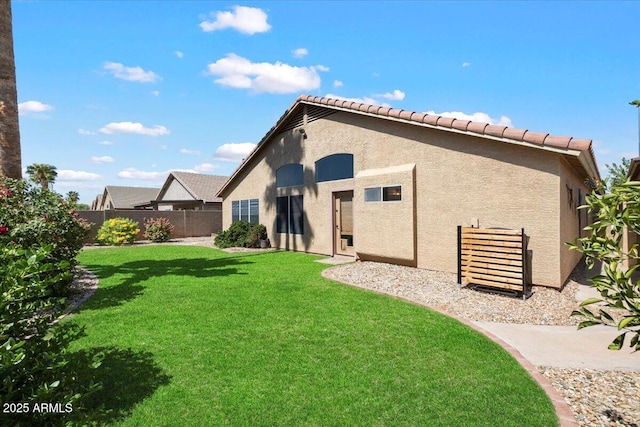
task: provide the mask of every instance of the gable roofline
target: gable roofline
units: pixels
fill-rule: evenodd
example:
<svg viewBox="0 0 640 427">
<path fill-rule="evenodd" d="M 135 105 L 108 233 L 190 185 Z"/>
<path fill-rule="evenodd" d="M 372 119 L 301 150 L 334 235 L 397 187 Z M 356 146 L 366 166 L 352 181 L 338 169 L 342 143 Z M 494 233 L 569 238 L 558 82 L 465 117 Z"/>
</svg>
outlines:
<svg viewBox="0 0 640 427">
<path fill-rule="evenodd" d="M 630 160 L 630 164 L 628 173 L 627 174 L 627 178 L 631 178 L 632 180 L 637 181 L 640 176 L 640 157 L 635 157 Z"/>
<path fill-rule="evenodd" d="M 211 181 L 206 184 L 215 185 L 219 185 L 227 181 L 228 177 L 219 175 L 200 174 L 198 173 L 178 171 L 171 171 L 168 176 L 158 194 L 155 201 L 159 201 L 161 196 L 164 196 L 170 185 L 173 180 L 177 181 L 196 201 L 201 201 L 205 203 L 214 202 L 221 202 L 222 200 L 216 196 L 212 198 L 206 194 L 200 194 L 191 179 Z"/>
<path fill-rule="evenodd" d="M 300 95 L 278 120 L 275 124 L 260 141 L 254 149 L 240 164 L 218 192 L 218 196 L 222 197 L 227 187 L 246 166 L 264 147 L 270 138 L 279 133 L 300 105 L 307 105 L 325 108 L 336 111 L 342 111 L 381 119 L 394 121 L 452 133 L 462 134 L 549 151 L 568 156 L 577 160 L 589 177 L 600 179 L 599 173 L 592 146 L 592 140 L 561 136 L 509 127 L 446 117 L 374 105 L 339 99 L 307 95 Z"/>
<path fill-rule="evenodd" d="M 176 176 L 174 171 L 169 173 L 169 174 L 154 201 L 159 201 L 161 197 L 165 194 L 173 180 L 177 180 L 187 192 L 196 200 L 201 200 Z"/>
</svg>

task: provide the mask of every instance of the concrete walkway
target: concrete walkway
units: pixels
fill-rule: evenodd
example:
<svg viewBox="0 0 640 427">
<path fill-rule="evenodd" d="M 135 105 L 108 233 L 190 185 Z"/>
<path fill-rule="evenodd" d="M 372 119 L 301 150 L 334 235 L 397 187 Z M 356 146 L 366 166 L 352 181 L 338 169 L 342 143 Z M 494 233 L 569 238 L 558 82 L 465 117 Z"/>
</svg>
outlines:
<svg viewBox="0 0 640 427">
<path fill-rule="evenodd" d="M 561 368 L 585 368 L 601 370 L 623 370 L 640 372 L 640 353 L 632 353 L 632 349 L 628 345 L 628 336 L 624 347 L 618 351 L 608 350 L 608 346 L 619 333 L 615 328 L 598 325 L 579 330 L 574 326 L 549 326 L 497 323 L 473 321 L 473 324 L 489 332 L 520 352 L 522 356 L 535 366 L 547 366 Z"/>
<path fill-rule="evenodd" d="M 546 366 L 560 368 L 585 368 L 599 370 L 623 370 L 640 372 L 640 352 L 636 353 L 628 346 L 629 336 L 625 339 L 625 344 L 620 351 L 608 350 L 608 345 L 621 333 L 615 328 L 599 325 L 585 328 L 578 330 L 576 326 L 552 326 L 496 323 L 488 322 L 472 321 L 471 323 L 492 334 L 520 352 L 523 357 L 535 366 Z M 600 297 L 595 289 L 589 286 L 582 286 L 576 294 L 576 301 L 582 301 L 591 297 Z"/>
</svg>

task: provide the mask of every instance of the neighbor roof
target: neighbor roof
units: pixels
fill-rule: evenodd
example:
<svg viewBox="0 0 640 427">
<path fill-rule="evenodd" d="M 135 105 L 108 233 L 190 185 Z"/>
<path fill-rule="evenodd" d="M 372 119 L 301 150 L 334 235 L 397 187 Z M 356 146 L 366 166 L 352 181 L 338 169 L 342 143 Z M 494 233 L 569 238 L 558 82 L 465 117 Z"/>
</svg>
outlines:
<svg viewBox="0 0 640 427">
<path fill-rule="evenodd" d="M 136 187 L 114 186 L 105 186 L 105 194 L 109 196 L 114 209 L 133 209 L 137 205 L 141 205 L 148 204 L 155 199 L 159 190 L 158 188 Z"/>
<path fill-rule="evenodd" d="M 636 181 L 640 178 L 640 157 L 637 157 L 632 159 L 631 158 L 629 170 L 627 176 L 629 178 L 631 178 L 631 180 Z"/>
<path fill-rule="evenodd" d="M 318 118 L 324 117 L 334 111 L 341 111 L 424 127 L 443 131 L 470 135 L 487 139 L 527 146 L 555 152 L 564 155 L 565 159 L 580 173 L 589 177 L 600 179 L 600 177 L 590 139 L 579 139 L 571 137 L 550 135 L 546 133 L 489 124 L 397 109 L 345 100 L 306 95 L 300 95 L 263 138 L 247 158 L 243 161 L 217 194 L 221 195 L 229 184 L 261 149 L 271 137 L 283 131 L 304 125 L 301 115 L 302 106 L 307 105 L 326 111 L 313 114 Z"/>
<path fill-rule="evenodd" d="M 229 177 L 225 176 L 192 173 L 177 171 L 172 171 L 158 194 L 158 200 L 166 192 L 169 186 L 172 181 L 172 177 L 176 180 L 192 195 L 195 200 L 201 200 L 205 202 L 222 202 L 222 198 L 217 197 L 217 193 Z"/>
</svg>

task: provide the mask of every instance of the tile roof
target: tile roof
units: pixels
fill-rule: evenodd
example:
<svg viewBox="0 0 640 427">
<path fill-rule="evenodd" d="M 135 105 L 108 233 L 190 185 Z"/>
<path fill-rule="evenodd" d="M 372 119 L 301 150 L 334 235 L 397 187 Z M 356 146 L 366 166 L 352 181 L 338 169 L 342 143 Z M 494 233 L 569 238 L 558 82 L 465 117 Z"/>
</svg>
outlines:
<svg viewBox="0 0 640 427">
<path fill-rule="evenodd" d="M 440 116 L 360 103 L 350 101 L 306 95 L 300 95 L 294 105 L 300 102 L 308 103 L 367 113 L 372 115 L 398 119 L 419 124 L 425 124 L 444 129 L 453 129 L 468 133 L 472 133 L 484 136 L 491 136 L 535 144 L 581 151 L 590 150 L 593 142 L 589 139 L 580 139 L 564 136 L 555 136 L 539 132 L 534 132 L 522 129 L 510 128 L 503 126 L 444 117 Z"/>
<path fill-rule="evenodd" d="M 166 190 L 170 181 L 170 177 L 172 176 L 197 200 L 201 200 L 205 202 L 222 202 L 222 198 L 217 197 L 217 193 L 229 177 L 225 176 L 192 173 L 186 172 L 175 171 L 170 173 L 169 177 L 158 195 L 158 199 Z"/>
<path fill-rule="evenodd" d="M 148 203 L 156 198 L 159 188 L 136 187 L 116 186 L 105 186 L 105 195 L 109 196 L 114 209 L 134 209 L 134 206 Z"/>
<path fill-rule="evenodd" d="M 575 168 L 596 179 L 600 178 L 592 146 L 592 140 L 575 138 L 567 136 L 557 136 L 542 132 L 538 132 L 447 117 L 355 102 L 346 100 L 307 95 L 300 95 L 278 120 L 262 139 L 254 150 L 239 166 L 218 194 L 222 192 L 233 179 L 272 136 L 286 128 L 287 122 L 293 119 L 301 104 L 364 115 L 445 131 L 476 136 L 483 138 L 530 146 L 553 151 L 565 155 L 565 159 Z"/>
</svg>

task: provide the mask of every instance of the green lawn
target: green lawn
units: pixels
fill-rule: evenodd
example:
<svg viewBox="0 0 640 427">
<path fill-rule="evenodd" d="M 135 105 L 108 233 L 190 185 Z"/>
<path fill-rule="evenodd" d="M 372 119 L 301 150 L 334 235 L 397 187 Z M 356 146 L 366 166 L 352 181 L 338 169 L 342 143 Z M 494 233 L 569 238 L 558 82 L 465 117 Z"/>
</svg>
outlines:
<svg viewBox="0 0 640 427">
<path fill-rule="evenodd" d="M 78 260 L 100 277 L 100 289 L 69 321 L 85 326 L 87 335 L 73 343 L 72 350 L 81 357 L 103 350 L 106 356 L 95 377 L 104 383 L 104 388 L 92 396 L 87 411 L 102 404 L 112 410 L 108 420 L 117 425 L 174 426 L 180 425 L 289 426 L 557 426 L 554 408 L 544 392 L 504 350 L 481 335 L 458 322 L 424 308 L 392 298 L 330 281 L 319 275 L 326 265 L 314 262 L 318 256 L 288 252 L 231 254 L 209 248 L 182 246 L 143 246 L 82 251 Z"/>
</svg>

